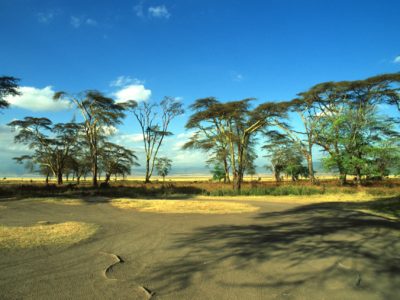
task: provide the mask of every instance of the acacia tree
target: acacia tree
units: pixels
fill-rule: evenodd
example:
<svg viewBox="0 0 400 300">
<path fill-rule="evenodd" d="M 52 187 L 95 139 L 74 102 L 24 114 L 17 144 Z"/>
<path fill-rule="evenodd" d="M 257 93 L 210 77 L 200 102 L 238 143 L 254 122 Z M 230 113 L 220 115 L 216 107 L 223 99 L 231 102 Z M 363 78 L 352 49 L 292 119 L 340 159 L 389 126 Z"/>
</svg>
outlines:
<svg viewBox="0 0 400 300">
<path fill-rule="evenodd" d="M 193 124 L 188 123 L 187 128 L 195 129 L 196 130 L 187 142 L 181 147 L 185 150 L 190 149 L 197 149 L 206 152 L 209 158 L 206 163 L 209 165 L 219 165 L 223 166 L 224 172 L 224 183 L 230 183 L 230 160 L 228 146 L 226 139 L 221 133 L 219 129 L 222 125 L 220 119 L 216 118 L 212 118 L 207 122 L 200 123 L 193 117 Z M 199 113 L 210 108 L 210 106 L 217 104 L 219 102 L 213 97 L 197 99 L 190 107 L 195 113 Z"/>
<path fill-rule="evenodd" d="M 80 131 L 77 137 L 77 141 L 71 150 L 69 156 L 67 160 L 67 167 L 72 173 L 78 184 L 79 184 L 82 177 L 85 179 L 91 170 L 91 159 L 88 146 L 84 135 L 82 135 L 83 131 Z"/>
<path fill-rule="evenodd" d="M 194 112 L 189 119 L 186 125 L 186 129 L 193 129 L 202 130 L 206 136 L 211 132 L 210 137 L 217 141 L 217 138 L 223 138 L 227 146 L 229 154 L 233 180 L 233 190 L 240 192 L 248 156 L 251 139 L 256 135 L 256 133 L 266 126 L 271 125 L 270 121 L 284 113 L 284 109 L 285 105 L 269 102 L 260 105 L 254 109 L 251 109 L 250 101 L 254 100 L 249 98 L 238 101 L 223 103 L 217 101 Z M 211 134 L 214 129 L 216 134 Z"/>
<path fill-rule="evenodd" d="M 154 103 L 142 102 L 136 106 L 131 104 L 130 108 L 139 124 L 141 129 L 142 134 L 146 160 L 145 164 L 146 168 L 145 179 L 145 183 L 149 183 L 153 173 L 159 150 L 166 136 L 173 135 L 168 130 L 171 121 L 176 117 L 184 113 L 182 103 L 171 97 L 164 97 L 160 104 Z"/>
<path fill-rule="evenodd" d="M 34 163 L 39 165 L 41 169 L 51 170 L 53 174 L 57 179 L 58 184 L 63 184 L 63 175 L 70 152 L 76 140 L 77 134 L 79 129 L 79 125 L 75 123 L 63 123 L 53 124 L 48 118 L 42 118 L 26 117 L 22 120 L 15 120 L 7 125 L 18 131 L 13 140 L 17 143 L 21 143 L 27 145 L 30 149 L 34 150 L 34 154 L 30 156 L 25 155 L 19 158 L 16 158 L 17 161 L 30 160 Z M 53 132 L 53 135 L 48 134 Z"/>
<path fill-rule="evenodd" d="M 116 177 L 119 175 L 125 177 L 126 175 L 131 173 L 131 169 L 133 165 L 137 166 L 139 165 L 136 161 L 137 157 L 132 150 L 127 149 L 119 145 L 109 142 L 104 142 L 99 150 L 100 156 L 101 165 L 103 166 L 105 174 L 105 183 L 107 184 L 109 181 L 111 176 L 113 175 Z"/>
<path fill-rule="evenodd" d="M 64 98 L 68 100 L 78 108 L 83 118 L 83 129 L 85 133 L 86 141 L 89 146 L 89 150 L 91 163 L 92 181 L 93 186 L 98 186 L 98 162 L 100 141 L 104 133 L 104 128 L 116 126 L 122 122 L 122 118 L 125 116 L 124 111 L 126 108 L 124 105 L 115 103 L 113 99 L 106 97 L 97 91 L 87 91 L 82 94 L 76 96 L 67 94 L 64 92 L 59 92 L 55 93 L 54 98 L 56 100 Z"/>
<path fill-rule="evenodd" d="M 320 83 L 301 95 L 308 100 L 319 105 L 319 121 L 315 129 L 316 135 L 315 142 L 329 154 L 330 165 L 335 164 L 340 174 L 341 184 L 346 184 L 346 174 L 352 174 L 356 175 L 357 184 L 361 184 L 362 169 L 367 165 L 363 158 L 374 142 L 383 137 L 393 135 L 394 131 L 389 128 L 395 120 L 390 118 L 380 121 L 376 118 L 378 105 L 383 103 L 398 104 L 399 91 L 400 73 L 384 74 L 368 78 L 364 80 Z"/>
<path fill-rule="evenodd" d="M 9 105 L 5 98 L 8 96 L 16 96 L 21 94 L 18 90 L 18 83 L 19 79 L 9 76 L 1 76 L 0 79 L 0 109 L 5 108 L 7 108 Z"/>
<path fill-rule="evenodd" d="M 285 134 L 287 139 L 289 139 L 292 143 L 296 144 L 299 151 L 303 156 L 307 162 L 308 172 L 308 176 L 311 183 L 315 183 L 315 178 L 313 162 L 313 147 L 317 144 L 318 133 L 317 129 L 322 117 L 320 103 L 314 99 L 306 97 L 304 93 L 300 93 L 298 98 L 294 99 L 286 104 L 287 109 L 289 113 L 293 113 L 297 115 L 302 124 L 302 128 L 300 129 L 289 125 L 281 120 L 276 120 L 276 124 Z"/>
<path fill-rule="evenodd" d="M 165 182 L 165 178 L 169 173 L 171 169 L 172 164 L 172 160 L 167 158 L 168 157 L 160 157 L 162 158 L 157 158 L 156 163 L 156 167 L 158 175 L 163 177 L 163 185 Z"/>
</svg>

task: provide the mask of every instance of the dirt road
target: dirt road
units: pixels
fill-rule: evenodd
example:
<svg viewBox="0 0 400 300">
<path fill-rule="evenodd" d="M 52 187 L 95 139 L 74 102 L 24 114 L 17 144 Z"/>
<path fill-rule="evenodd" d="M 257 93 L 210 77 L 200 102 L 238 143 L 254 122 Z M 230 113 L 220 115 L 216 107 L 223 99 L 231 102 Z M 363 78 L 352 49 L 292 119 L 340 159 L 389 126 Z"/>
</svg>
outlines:
<svg viewBox="0 0 400 300">
<path fill-rule="evenodd" d="M 230 299 L 400 299 L 400 224 L 354 211 L 332 204 L 302 205 L 259 202 L 252 203 L 260 208 L 259 212 L 221 215 L 144 213 L 112 207 L 109 203 L 87 203 L 75 206 L 24 200 L 1 202 L 4 208 L 0 210 L 0 224 L 10 226 L 24 226 L 43 221 L 54 223 L 69 221 L 87 222 L 100 225 L 99 231 L 92 237 L 75 245 L 29 249 L 0 249 L 0 299 Z"/>
</svg>

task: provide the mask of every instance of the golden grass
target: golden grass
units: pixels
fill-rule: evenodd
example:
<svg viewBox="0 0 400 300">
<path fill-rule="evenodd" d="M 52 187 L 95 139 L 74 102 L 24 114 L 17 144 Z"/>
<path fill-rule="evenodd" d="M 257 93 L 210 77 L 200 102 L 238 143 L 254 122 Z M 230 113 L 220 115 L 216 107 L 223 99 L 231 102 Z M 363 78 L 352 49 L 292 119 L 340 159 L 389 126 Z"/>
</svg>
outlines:
<svg viewBox="0 0 400 300">
<path fill-rule="evenodd" d="M 355 211 L 358 211 L 363 213 L 380 217 L 394 221 L 398 221 L 399 219 L 397 217 L 387 213 L 378 211 L 377 210 L 369 209 L 355 209 Z"/>
<path fill-rule="evenodd" d="M 38 200 L 42 203 L 53 204 L 65 205 L 70 206 L 78 206 L 83 204 L 84 202 L 84 201 L 77 199 L 56 199 L 50 198 L 48 199 L 44 199 Z"/>
<path fill-rule="evenodd" d="M 7 207 L 3 205 L 0 205 L 0 210 L 6 209 Z"/>
<path fill-rule="evenodd" d="M 200 200 L 225 201 L 250 201 L 273 202 L 283 202 L 290 203 L 309 204 L 313 203 L 334 202 L 363 202 L 375 200 L 378 198 L 387 198 L 391 196 L 381 196 L 371 195 L 367 193 L 363 192 L 351 194 L 343 193 L 330 194 L 314 195 L 305 195 L 301 196 L 297 195 L 277 196 L 266 195 L 264 196 L 205 196 L 198 196 L 194 198 Z"/>
<path fill-rule="evenodd" d="M 189 213 L 212 214 L 219 214 L 242 213 L 253 212 L 259 209 L 259 208 L 249 204 L 241 203 L 218 201 L 202 201 L 180 200 L 146 200 L 126 199 L 123 198 L 119 199 L 115 199 L 110 202 L 112 206 L 123 209 L 134 209 L 143 212 L 170 213 Z"/>
<path fill-rule="evenodd" d="M 0 248 L 6 248 L 10 249 L 19 248 L 32 248 L 42 246 L 56 246 L 73 244 L 83 240 L 91 236 L 97 231 L 98 227 L 97 225 L 80 222 L 69 222 L 54 224 L 46 224 L 45 222 L 41 222 L 31 226 L 16 226 L 16 227 L 0 225 Z"/>
</svg>

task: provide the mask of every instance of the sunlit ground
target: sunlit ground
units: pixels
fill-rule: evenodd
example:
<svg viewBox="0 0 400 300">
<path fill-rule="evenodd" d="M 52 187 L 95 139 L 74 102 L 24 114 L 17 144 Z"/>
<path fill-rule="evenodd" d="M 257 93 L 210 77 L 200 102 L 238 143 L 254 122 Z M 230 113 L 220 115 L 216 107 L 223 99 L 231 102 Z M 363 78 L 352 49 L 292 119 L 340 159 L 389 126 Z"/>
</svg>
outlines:
<svg viewBox="0 0 400 300">
<path fill-rule="evenodd" d="M 98 227 L 96 225 L 79 222 L 67 222 L 55 224 L 49 224 L 46 222 L 42 222 L 29 226 L 0 226 L 0 248 L 30 248 L 42 246 L 70 245 L 81 241 L 89 237 L 95 233 Z"/>
</svg>

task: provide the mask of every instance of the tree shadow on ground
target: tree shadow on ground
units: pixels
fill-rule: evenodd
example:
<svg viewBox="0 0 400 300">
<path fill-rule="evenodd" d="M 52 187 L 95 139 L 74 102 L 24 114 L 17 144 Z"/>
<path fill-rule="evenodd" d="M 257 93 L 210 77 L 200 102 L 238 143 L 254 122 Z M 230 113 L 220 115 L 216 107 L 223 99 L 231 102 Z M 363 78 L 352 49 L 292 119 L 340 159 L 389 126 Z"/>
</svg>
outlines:
<svg viewBox="0 0 400 300">
<path fill-rule="evenodd" d="M 188 248 L 185 256 L 157 267 L 153 281 L 169 278 L 165 285 L 158 287 L 168 293 L 182 290 L 195 283 L 199 276 L 215 281 L 222 286 L 254 288 L 319 289 L 332 285 L 351 290 L 364 290 L 386 299 L 395 299 L 400 292 L 400 243 L 399 239 L 400 223 L 394 222 L 355 211 L 356 203 L 327 203 L 301 206 L 285 211 L 260 213 L 246 225 L 221 225 L 199 228 L 190 234 L 180 236 L 175 240 L 174 249 Z M 223 280 L 221 274 L 234 273 L 241 279 Z M 258 273 L 256 279 L 252 279 L 252 273 Z"/>
</svg>

